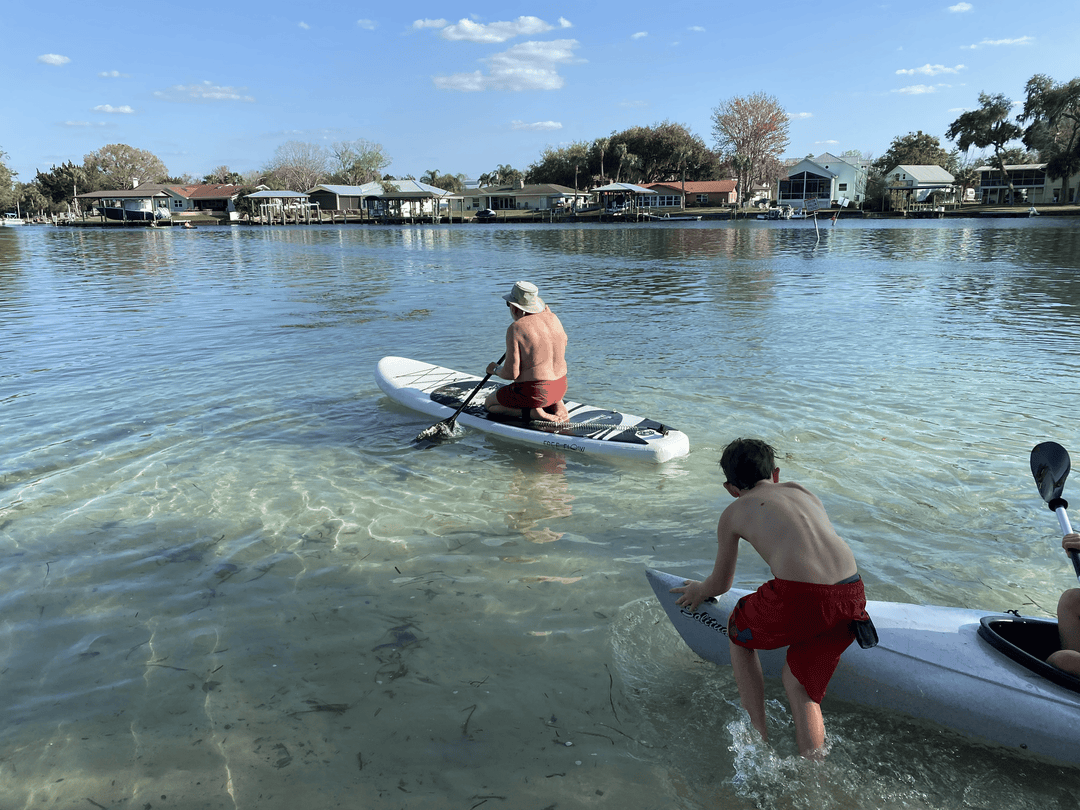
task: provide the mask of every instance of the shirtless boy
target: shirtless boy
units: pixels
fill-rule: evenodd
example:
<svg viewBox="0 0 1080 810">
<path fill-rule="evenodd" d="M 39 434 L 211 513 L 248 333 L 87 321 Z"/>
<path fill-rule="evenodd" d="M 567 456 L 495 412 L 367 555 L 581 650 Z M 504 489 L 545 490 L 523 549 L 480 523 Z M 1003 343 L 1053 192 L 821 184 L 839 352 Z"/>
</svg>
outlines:
<svg viewBox="0 0 1080 810">
<path fill-rule="evenodd" d="M 1056 667 L 1074 675 L 1080 676 L 1080 588 L 1073 588 L 1063 592 L 1059 600 L 1057 611 L 1059 635 L 1062 648 L 1047 657 L 1047 662 Z M 1080 533 L 1070 533 L 1063 538 L 1062 547 L 1067 551 L 1073 550 L 1080 551 Z"/>
<path fill-rule="evenodd" d="M 568 414 L 563 399 L 567 389 L 565 352 L 568 339 L 560 321 L 539 296 L 537 287 L 530 282 L 518 281 L 504 298 L 511 311 L 513 322 L 506 331 L 506 358 L 501 366 L 494 363 L 488 365 L 486 372 L 513 381 L 487 397 L 485 405 L 490 413 L 520 415 L 525 419 L 561 422 L 567 420 Z"/>
<path fill-rule="evenodd" d="M 781 678 L 791 705 L 800 755 L 818 760 L 824 756 L 824 724 L 819 704 L 841 655 L 854 638 L 851 622 L 868 620 L 863 587 L 851 549 L 836 533 L 819 499 L 797 483 L 780 483 L 772 446 L 755 439 L 736 439 L 724 449 L 720 464 L 726 476 L 724 487 L 736 500 L 723 511 L 717 527 L 718 549 L 714 570 L 704 582 L 690 581 L 671 592 L 684 594 L 676 603 L 692 612 L 705 600 L 725 593 L 732 587 L 740 538 L 746 539 L 769 565 L 774 578 L 738 602 L 729 619 L 728 632 L 732 665 L 742 704 L 756 730 L 767 740 L 763 674 L 756 650 L 789 647 Z"/>
</svg>

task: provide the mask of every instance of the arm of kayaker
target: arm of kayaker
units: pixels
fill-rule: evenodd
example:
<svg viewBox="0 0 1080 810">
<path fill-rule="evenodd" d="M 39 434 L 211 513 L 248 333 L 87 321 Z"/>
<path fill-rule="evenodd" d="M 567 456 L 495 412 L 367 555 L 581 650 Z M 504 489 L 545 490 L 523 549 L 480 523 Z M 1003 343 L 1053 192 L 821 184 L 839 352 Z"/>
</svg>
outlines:
<svg viewBox="0 0 1080 810">
<path fill-rule="evenodd" d="M 721 516 L 717 528 L 718 551 L 713 571 L 705 581 L 701 582 L 689 580 L 681 587 L 671 589 L 671 593 L 682 593 L 676 604 L 693 612 L 705 600 L 726 593 L 732 586 L 735 572 L 740 536 L 731 525 L 731 517 L 732 511 L 730 507 Z"/>
<path fill-rule="evenodd" d="M 506 349 L 504 361 L 500 366 L 494 363 L 488 364 L 487 373 L 512 381 L 516 380 L 520 370 L 520 356 L 519 337 L 514 323 L 506 331 Z"/>
</svg>

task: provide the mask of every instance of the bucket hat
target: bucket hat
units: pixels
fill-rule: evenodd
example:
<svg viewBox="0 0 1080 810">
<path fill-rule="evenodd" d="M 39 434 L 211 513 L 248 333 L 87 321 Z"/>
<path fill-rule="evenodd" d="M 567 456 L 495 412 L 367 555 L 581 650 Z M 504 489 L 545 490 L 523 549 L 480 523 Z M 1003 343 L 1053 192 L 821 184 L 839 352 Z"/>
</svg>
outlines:
<svg viewBox="0 0 1080 810">
<path fill-rule="evenodd" d="M 517 281 L 510 292 L 502 297 L 511 304 L 527 313 L 538 313 L 544 311 L 546 304 L 539 296 L 537 286 L 527 281 Z"/>
</svg>

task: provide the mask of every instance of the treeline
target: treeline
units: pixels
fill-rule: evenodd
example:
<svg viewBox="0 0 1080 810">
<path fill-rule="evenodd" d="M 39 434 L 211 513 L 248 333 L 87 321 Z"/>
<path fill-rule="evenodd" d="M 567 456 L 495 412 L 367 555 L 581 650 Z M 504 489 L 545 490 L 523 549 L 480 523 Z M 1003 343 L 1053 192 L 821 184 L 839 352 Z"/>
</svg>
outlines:
<svg viewBox="0 0 1080 810">
<path fill-rule="evenodd" d="M 523 170 L 503 163 L 476 178 L 482 186 L 551 183 L 582 190 L 617 181 L 638 183 L 707 180 L 737 178 L 744 200 L 755 185 L 772 185 L 787 174 L 783 156 L 789 144 L 789 116 L 775 98 L 762 92 L 722 101 L 712 112 L 713 149 L 683 125 L 666 121 L 650 126 L 637 126 L 590 140 L 544 149 L 538 159 Z M 884 199 L 885 173 L 898 165 L 940 165 L 951 173 L 963 189 L 977 184 L 976 168 L 990 161 L 1008 178 L 1007 165 L 1041 162 L 1052 180 L 1080 172 L 1080 78 L 1059 84 L 1043 74 L 1028 80 L 1022 111 L 1013 117 L 1013 103 L 1002 94 L 979 93 L 979 108 L 960 114 L 944 135 L 957 146 L 947 150 L 938 137 L 918 131 L 894 138 L 888 150 L 876 160 L 853 149 L 841 154 L 869 164 L 867 202 Z M 17 202 L 24 212 L 56 213 L 66 210 L 75 192 L 132 187 L 137 181 L 174 184 L 221 183 L 305 191 L 318 184 L 357 185 L 376 180 L 417 179 L 411 175 L 396 178 L 384 173 L 392 160 L 382 145 L 360 139 L 328 146 L 292 141 L 282 144 L 261 169 L 241 175 L 222 165 L 200 178 L 190 176 L 170 177 L 164 164 L 150 152 L 122 144 L 111 144 L 85 156 L 82 165 L 69 162 L 38 173 L 31 182 L 18 183 L 0 155 L 0 211 L 13 210 Z M 429 169 L 418 179 L 456 193 L 465 190 L 466 176 Z"/>
</svg>

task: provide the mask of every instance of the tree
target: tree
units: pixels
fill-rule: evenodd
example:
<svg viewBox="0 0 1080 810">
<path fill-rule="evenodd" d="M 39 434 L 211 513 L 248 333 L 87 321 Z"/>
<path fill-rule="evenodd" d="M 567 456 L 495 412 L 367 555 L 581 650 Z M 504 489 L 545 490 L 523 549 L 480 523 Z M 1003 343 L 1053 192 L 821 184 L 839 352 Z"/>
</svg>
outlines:
<svg viewBox="0 0 1080 810">
<path fill-rule="evenodd" d="M 257 200 L 249 199 L 248 195 L 256 192 L 255 186 L 244 186 L 237 191 L 234 205 L 237 212 L 241 215 L 246 215 L 250 218 L 259 214 L 259 205 Z"/>
<path fill-rule="evenodd" d="M 941 166 L 951 173 L 956 164 L 958 155 L 943 148 L 938 138 L 920 131 L 895 137 L 891 143 L 889 149 L 879 158 L 871 166 L 883 175 L 899 165 L 932 165 Z"/>
<path fill-rule="evenodd" d="M 4 151 L 0 150 L 0 212 L 6 212 L 11 208 L 15 207 L 16 196 L 14 182 L 17 173 L 11 171 L 7 165 L 5 159 L 7 155 Z"/>
<path fill-rule="evenodd" d="M 720 162 L 717 155 L 709 149 L 700 137 L 690 132 L 684 125 L 665 121 L 651 126 L 638 126 L 610 135 L 611 146 L 618 156 L 622 156 L 622 163 L 626 163 L 626 153 L 637 156 L 635 180 L 645 183 L 680 180 L 685 172 L 686 179 L 695 180 L 713 179 L 719 168 Z M 625 145 L 625 153 L 620 147 Z"/>
<path fill-rule="evenodd" d="M 985 156 L 981 153 L 973 156 L 969 153 L 963 157 L 957 159 L 955 168 L 951 172 L 954 177 L 956 186 L 959 190 L 959 199 L 962 206 L 967 189 L 972 189 L 979 185 L 980 175 L 977 169 L 985 163 Z"/>
<path fill-rule="evenodd" d="M 1062 193 L 1057 197 L 1060 204 L 1068 202 L 1068 178 L 1080 171 L 1080 77 L 1064 83 L 1055 83 L 1047 75 L 1036 74 L 1026 84 L 1026 99 L 1022 113 L 1018 117 L 1019 122 L 1028 124 L 1023 134 L 1023 142 L 1029 148 L 1038 150 L 1042 162 L 1046 163 L 1046 173 L 1052 180 L 1063 179 Z"/>
<path fill-rule="evenodd" d="M 24 214 L 36 213 L 43 214 L 51 210 L 50 201 L 43 196 L 35 183 L 16 183 L 15 193 L 18 204 Z"/>
<path fill-rule="evenodd" d="M 738 181 L 741 199 L 746 199 L 753 184 L 760 179 L 760 170 L 770 158 L 780 160 L 789 143 L 789 117 L 776 98 L 760 91 L 746 97 L 735 97 L 722 102 L 712 111 L 713 134 L 722 159 L 733 164 L 738 157 L 736 165 L 739 170 Z"/>
<path fill-rule="evenodd" d="M 226 165 L 222 165 L 217 167 L 203 178 L 202 183 L 207 184 L 224 184 L 239 185 L 243 183 L 243 177 L 239 174 L 233 171 Z"/>
<path fill-rule="evenodd" d="M 527 183 L 551 183 L 573 188 L 577 179 L 581 177 L 581 168 L 585 167 L 587 173 L 588 144 L 584 142 L 574 142 L 568 146 L 559 148 L 546 147 L 541 155 L 540 160 L 529 167 L 524 178 Z"/>
<path fill-rule="evenodd" d="M 164 163 L 151 152 L 122 144 L 110 144 L 84 156 L 84 166 L 88 171 L 100 173 L 105 188 L 115 190 L 132 188 L 140 183 L 159 183 L 166 179 L 168 174 Z"/>
<path fill-rule="evenodd" d="M 104 189 L 105 185 L 101 175 L 96 168 L 79 165 L 69 161 L 59 166 L 54 166 L 47 172 L 37 171 L 33 184 L 37 187 L 42 196 L 47 200 L 50 213 L 59 213 L 67 210 L 76 193 L 85 193 Z"/>
<path fill-rule="evenodd" d="M 347 185 L 359 185 L 378 180 L 384 171 L 391 164 L 391 158 L 386 154 L 382 145 L 362 139 L 334 143 L 331 148 L 334 164 L 333 179 Z"/>
<path fill-rule="evenodd" d="M 288 141 L 278 147 L 270 161 L 264 169 L 267 184 L 275 185 L 281 190 L 288 190 L 306 192 L 323 181 L 329 173 L 330 154 L 326 148 L 317 144 L 294 141 Z"/>
<path fill-rule="evenodd" d="M 946 133 L 947 138 L 956 142 L 960 150 L 965 152 L 972 146 L 982 149 L 990 147 L 994 150 L 994 162 L 1008 184 L 1010 198 L 1012 198 L 1014 189 L 1006 167 L 1005 151 L 1009 142 L 1019 139 L 1024 131 L 1008 117 L 1013 105 L 1003 94 L 988 94 L 980 92 L 979 97 L 980 107 L 961 114 L 950 126 Z"/>
</svg>

